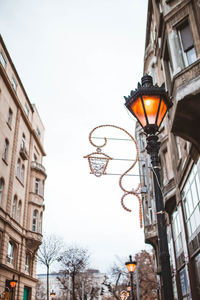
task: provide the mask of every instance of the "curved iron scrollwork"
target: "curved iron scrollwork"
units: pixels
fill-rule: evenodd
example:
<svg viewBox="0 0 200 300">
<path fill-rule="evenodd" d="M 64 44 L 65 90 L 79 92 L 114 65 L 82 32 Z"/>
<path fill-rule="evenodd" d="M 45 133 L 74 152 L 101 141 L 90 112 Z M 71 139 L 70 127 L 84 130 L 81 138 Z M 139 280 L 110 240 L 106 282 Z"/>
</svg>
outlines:
<svg viewBox="0 0 200 300">
<path fill-rule="evenodd" d="M 127 134 L 133 142 L 135 146 L 136 150 L 136 157 L 132 165 L 120 176 L 119 181 L 119 185 L 122 190 L 124 193 L 122 197 L 121 198 L 121 204 L 124 209 L 129 212 L 131 212 L 131 210 L 124 205 L 124 200 L 127 195 L 132 195 L 136 197 L 138 199 L 139 203 L 139 214 L 140 226 L 142 229 L 142 210 L 141 199 L 139 195 L 140 191 L 140 183 L 136 189 L 128 190 L 122 185 L 122 181 L 123 179 L 126 175 L 128 173 L 134 168 L 137 163 L 139 159 L 139 152 L 137 144 L 135 140 L 131 134 L 129 132 L 122 128 L 118 126 L 114 125 L 110 125 L 106 124 L 108 125 L 101 125 L 96 127 L 90 132 L 89 136 L 89 140 L 92 146 L 97 147 L 97 151 L 90 154 L 86 156 L 83 157 L 88 159 L 91 172 L 91 173 L 98 177 L 99 177 L 104 174 L 106 174 L 106 170 L 109 160 L 113 159 L 107 155 L 106 154 L 101 152 L 103 147 L 107 145 L 107 139 L 108 138 L 104 137 L 104 143 L 101 145 L 96 145 L 92 140 L 92 136 L 93 134 L 97 129 L 109 127 L 115 128 L 120 130 Z"/>
</svg>

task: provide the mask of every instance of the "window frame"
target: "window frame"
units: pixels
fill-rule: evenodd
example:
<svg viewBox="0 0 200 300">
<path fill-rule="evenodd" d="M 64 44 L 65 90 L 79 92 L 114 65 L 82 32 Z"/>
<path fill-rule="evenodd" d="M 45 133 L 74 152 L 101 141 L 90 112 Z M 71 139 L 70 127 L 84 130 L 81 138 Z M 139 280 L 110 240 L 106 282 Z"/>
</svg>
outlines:
<svg viewBox="0 0 200 300">
<path fill-rule="evenodd" d="M 16 218 L 16 214 L 17 202 L 17 195 L 14 195 L 12 203 L 12 207 L 11 216 L 14 220 Z"/>
<path fill-rule="evenodd" d="M 0 50 L 0 62 L 4 69 L 5 69 L 7 64 L 7 60 L 5 55 L 2 50 L 1 52 Z"/>
<path fill-rule="evenodd" d="M 38 232 L 38 210 L 36 209 L 35 208 L 33 212 L 32 227 L 32 231 L 34 232 Z"/>
<path fill-rule="evenodd" d="M 176 27 L 177 32 L 178 36 L 179 44 L 180 44 L 180 48 L 181 52 L 185 67 L 187 67 L 194 63 L 197 59 L 197 55 L 196 51 L 195 46 L 193 35 L 193 34 L 188 17 L 187 19 L 184 19 L 179 26 Z M 182 34 L 181 36 L 181 30 L 182 30 L 187 27 L 187 25 L 190 31 L 193 43 L 192 46 L 188 47 L 187 50 L 184 50 Z M 190 63 L 188 58 L 187 53 L 194 48 L 195 56 L 196 56 L 195 60 Z"/>
<path fill-rule="evenodd" d="M 182 199 L 184 211 L 184 217 L 186 225 L 188 237 L 189 239 L 190 240 L 197 229 L 200 228 L 200 196 L 199 177 L 198 170 L 196 165 L 195 164 L 192 168 L 183 188 L 182 193 Z M 197 197 L 197 199 L 195 199 L 195 198 L 195 193 Z"/>
<path fill-rule="evenodd" d="M 0 206 L 3 200 L 3 196 L 4 188 L 5 183 L 3 177 L 1 177 L 0 180 Z"/>
<path fill-rule="evenodd" d="M 7 260 L 8 263 L 12 265 L 14 265 L 14 257 L 15 247 L 13 242 L 11 241 L 9 241 L 8 244 Z"/>
<path fill-rule="evenodd" d="M 8 159 L 8 151 L 9 145 L 9 141 L 6 137 L 4 144 L 4 149 L 2 158 L 6 163 Z"/>
</svg>

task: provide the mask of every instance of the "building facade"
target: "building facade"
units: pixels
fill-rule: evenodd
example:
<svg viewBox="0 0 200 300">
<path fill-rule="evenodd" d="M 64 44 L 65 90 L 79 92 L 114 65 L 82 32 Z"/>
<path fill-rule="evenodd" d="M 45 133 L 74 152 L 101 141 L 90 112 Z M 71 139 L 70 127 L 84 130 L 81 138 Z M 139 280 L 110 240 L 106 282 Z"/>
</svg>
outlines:
<svg viewBox="0 0 200 300">
<path fill-rule="evenodd" d="M 200 162 L 199 158 L 200 150 L 200 52 L 200 0 L 149 0 L 148 5 L 144 67 L 144 74 L 149 73 L 153 78 L 154 83 L 160 86 L 164 83 L 166 89 L 173 102 L 173 106 L 166 116 L 160 129 L 159 138 L 161 142 L 160 156 L 161 170 L 161 188 L 164 200 L 169 248 L 175 300 L 190 299 L 196 300 L 200 298 Z M 152 180 L 151 163 L 145 149 L 145 138 L 140 127 L 137 123 L 136 130 L 136 136 L 140 149 L 140 174 L 145 175 L 141 181 L 142 185 L 147 187 L 147 193 L 143 195 L 144 229 L 146 242 L 152 245 L 155 250 L 157 261 L 157 274 L 160 274 L 155 208 L 154 194 Z M 159 295 L 162 300 L 162 290 Z"/>
<path fill-rule="evenodd" d="M 9 280 L 13 278 L 18 281 L 14 290 L 13 299 L 22 300 L 20 299 L 29 300 L 35 299 L 36 271 L 36 257 L 37 251 L 42 239 L 42 220 L 44 208 L 44 185 L 46 177 L 45 169 L 42 164 L 43 157 L 45 154 L 43 147 L 44 127 L 35 106 L 31 104 L 17 72 L 15 68 L 1 36 L 0 37 L 0 294 L 3 299 L 3 294 L 5 290 L 10 291 Z"/>
</svg>

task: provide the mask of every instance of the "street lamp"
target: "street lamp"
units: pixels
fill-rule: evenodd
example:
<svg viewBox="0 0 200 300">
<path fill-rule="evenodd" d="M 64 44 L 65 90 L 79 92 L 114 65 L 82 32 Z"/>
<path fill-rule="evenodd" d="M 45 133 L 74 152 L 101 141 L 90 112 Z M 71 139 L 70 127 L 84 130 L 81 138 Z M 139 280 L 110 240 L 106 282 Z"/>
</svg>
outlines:
<svg viewBox="0 0 200 300">
<path fill-rule="evenodd" d="M 15 289 L 17 282 L 18 281 L 13 278 L 15 278 L 14 274 L 12 280 L 9 281 L 9 284 L 11 288 L 11 300 L 13 300 L 14 289 Z"/>
<path fill-rule="evenodd" d="M 174 299 L 169 253 L 165 220 L 165 215 L 162 192 L 160 186 L 160 167 L 158 154 L 160 147 L 157 134 L 160 126 L 168 110 L 173 105 L 167 94 L 163 86 L 159 87 L 153 85 L 152 77 L 148 75 L 144 75 L 142 78 L 142 85 L 138 84 L 138 89 L 131 91 L 130 96 L 124 97 L 126 101 L 125 105 L 138 121 L 146 134 L 147 145 L 146 149 L 151 158 L 155 196 L 157 220 L 159 253 L 161 266 L 161 273 L 165 300 L 173 300 Z"/>
<path fill-rule="evenodd" d="M 129 259 L 131 259 L 127 262 L 125 264 L 130 274 L 130 275 L 131 291 L 130 289 L 131 293 L 131 296 L 132 300 L 134 300 L 133 284 L 133 274 L 136 268 L 137 263 L 136 261 L 132 261 L 132 257 L 130 254 Z"/>
<path fill-rule="evenodd" d="M 54 299 L 56 294 L 52 289 L 52 292 L 50 294 L 51 298 Z"/>
</svg>

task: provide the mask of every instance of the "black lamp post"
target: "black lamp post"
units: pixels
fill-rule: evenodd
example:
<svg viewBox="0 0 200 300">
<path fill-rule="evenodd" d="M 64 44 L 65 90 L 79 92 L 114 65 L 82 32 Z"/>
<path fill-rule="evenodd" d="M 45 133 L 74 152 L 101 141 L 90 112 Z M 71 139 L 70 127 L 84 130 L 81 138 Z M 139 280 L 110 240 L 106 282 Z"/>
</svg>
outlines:
<svg viewBox="0 0 200 300">
<path fill-rule="evenodd" d="M 163 87 L 153 86 L 152 76 L 147 75 L 142 76 L 142 85 L 138 84 L 138 89 L 131 91 L 130 96 L 124 97 L 126 101 L 125 105 L 138 121 L 146 134 L 147 146 L 146 148 L 147 152 L 151 157 L 151 161 L 152 165 L 154 186 L 157 218 L 159 252 L 161 267 L 161 273 L 165 300 L 172 300 L 174 299 L 169 253 L 165 220 L 163 197 L 160 187 L 160 167 L 158 154 L 160 147 L 160 143 L 158 140 L 158 136 L 156 135 L 168 109 L 172 106 L 172 103 Z"/>
<path fill-rule="evenodd" d="M 131 255 L 129 256 L 130 260 L 124 264 L 126 265 L 126 266 L 130 274 L 130 279 L 131 287 L 130 292 L 131 290 L 131 300 L 134 300 L 133 283 L 133 274 L 136 268 L 137 263 L 136 261 L 132 261 L 132 257 Z"/>
<path fill-rule="evenodd" d="M 14 274 L 12 280 L 9 281 L 9 284 L 11 288 L 11 300 L 13 300 L 14 289 L 15 289 L 17 282 L 18 281 L 13 278 L 15 278 Z"/>
</svg>

